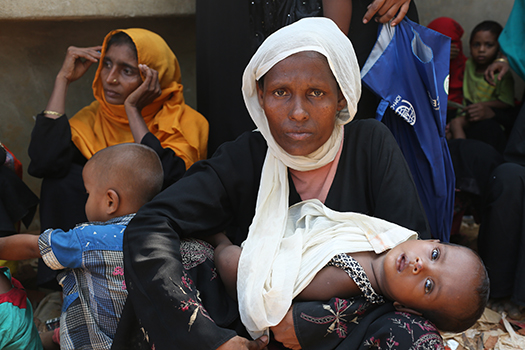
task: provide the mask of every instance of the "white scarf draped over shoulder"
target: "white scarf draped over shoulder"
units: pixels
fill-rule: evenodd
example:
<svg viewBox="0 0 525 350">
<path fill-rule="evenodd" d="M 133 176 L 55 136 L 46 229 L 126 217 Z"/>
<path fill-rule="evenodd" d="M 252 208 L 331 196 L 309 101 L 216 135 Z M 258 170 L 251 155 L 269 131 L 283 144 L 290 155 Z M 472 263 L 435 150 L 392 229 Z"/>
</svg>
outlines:
<svg viewBox="0 0 525 350">
<path fill-rule="evenodd" d="M 280 241 L 275 257 L 266 262 L 270 270 L 268 274 L 250 277 L 264 280 L 263 289 L 258 291 L 252 290 L 249 299 L 253 304 L 247 305 L 240 304 L 240 308 L 242 321 L 254 339 L 268 333 L 268 328 L 279 323 L 290 307 L 293 299 L 310 283 L 318 272 L 337 254 L 371 251 L 379 254 L 388 250 L 405 241 L 419 238 L 416 232 L 387 221 L 358 213 L 333 211 L 325 206 L 317 199 L 312 199 L 295 204 L 289 209 L 285 233 Z M 258 306 L 257 312 L 252 306 Z"/>
<path fill-rule="evenodd" d="M 325 18 L 305 18 L 278 30 L 264 41 L 252 58 L 244 72 L 242 91 L 246 105 L 251 117 L 268 144 L 268 149 L 262 171 L 256 206 L 256 212 L 249 230 L 248 239 L 244 242 L 239 264 L 237 287 L 241 320 L 253 337 L 261 334 L 260 322 L 256 326 L 251 320 L 252 316 L 263 317 L 264 328 L 278 324 L 290 306 L 291 300 L 283 303 L 281 299 L 286 295 L 293 295 L 293 279 L 287 274 L 272 273 L 271 267 L 281 263 L 288 267 L 299 262 L 291 259 L 281 262 L 275 261 L 278 257 L 278 253 L 288 241 L 284 241 L 289 203 L 288 167 L 300 171 L 307 171 L 319 168 L 333 161 L 343 140 L 343 125 L 351 121 L 356 112 L 357 105 L 361 92 L 360 70 L 351 42 L 332 20 Z M 332 135 L 319 149 L 306 156 L 293 156 L 284 151 L 273 138 L 264 111 L 258 101 L 256 85 L 258 80 L 268 72 L 275 64 L 292 55 L 303 51 L 314 51 L 324 55 L 347 103 L 347 107 L 338 114 Z M 289 251 L 301 252 L 301 245 L 291 244 L 285 248 Z M 271 315 L 266 313 L 271 310 Z"/>
</svg>

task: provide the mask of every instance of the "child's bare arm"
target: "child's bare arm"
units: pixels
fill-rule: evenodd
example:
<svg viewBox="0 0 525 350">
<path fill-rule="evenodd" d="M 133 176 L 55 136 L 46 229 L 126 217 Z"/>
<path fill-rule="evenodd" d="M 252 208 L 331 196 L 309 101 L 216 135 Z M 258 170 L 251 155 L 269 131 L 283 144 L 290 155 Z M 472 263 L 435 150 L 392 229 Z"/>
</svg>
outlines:
<svg viewBox="0 0 525 350">
<path fill-rule="evenodd" d="M 339 268 L 332 266 L 328 266 L 319 271 L 312 281 L 295 299 L 304 301 L 309 300 L 328 300 L 334 297 L 345 298 L 360 295 L 361 291 L 345 271 Z"/>
<path fill-rule="evenodd" d="M 22 260 L 34 258 L 40 258 L 41 256 L 39 248 L 38 243 L 39 236 L 31 234 L 16 234 L 14 235 L 0 238 L 0 259 L 9 260 Z"/>
</svg>

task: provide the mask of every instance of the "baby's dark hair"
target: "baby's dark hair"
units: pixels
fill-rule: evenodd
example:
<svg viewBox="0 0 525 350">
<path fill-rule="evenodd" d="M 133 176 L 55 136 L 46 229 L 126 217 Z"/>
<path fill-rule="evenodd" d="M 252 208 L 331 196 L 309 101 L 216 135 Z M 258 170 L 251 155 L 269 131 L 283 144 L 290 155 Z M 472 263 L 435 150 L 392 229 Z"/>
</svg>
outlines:
<svg viewBox="0 0 525 350">
<path fill-rule="evenodd" d="M 450 243 L 442 243 L 449 245 L 456 246 L 462 249 L 466 249 L 474 256 L 475 256 L 479 264 L 479 267 L 477 271 L 470 272 L 477 275 L 474 277 L 478 282 L 475 288 L 472 292 L 471 298 L 474 302 L 475 307 L 471 308 L 465 307 L 463 314 L 451 315 L 446 309 L 434 310 L 423 310 L 421 311 L 424 317 L 431 321 L 439 330 L 449 332 L 459 333 L 464 331 L 473 326 L 483 313 L 488 302 L 490 290 L 490 283 L 487 271 L 481 259 L 477 253 L 471 249 L 463 246 Z M 462 281 L 457 282 L 462 284 Z"/>
<path fill-rule="evenodd" d="M 107 51 L 112 45 L 121 46 L 123 45 L 126 46 L 130 47 L 134 53 L 135 58 L 138 60 L 138 55 L 137 51 L 136 46 L 131 37 L 124 32 L 119 32 L 113 35 L 112 35 L 107 44 Z"/>
<path fill-rule="evenodd" d="M 164 176 L 161 162 L 156 152 L 149 147 L 141 144 L 133 143 L 124 143 L 108 147 L 96 153 L 89 161 L 96 168 L 99 181 L 104 182 L 115 190 L 121 195 L 125 195 L 130 202 L 135 203 L 137 209 L 149 201 L 161 191 L 163 184 Z"/>
<path fill-rule="evenodd" d="M 495 35 L 497 39 L 504 28 L 498 23 L 494 21 L 487 20 L 482 22 L 475 26 L 473 30 L 471 32 L 470 39 L 469 43 L 472 43 L 475 34 L 481 31 L 488 31 Z"/>
</svg>

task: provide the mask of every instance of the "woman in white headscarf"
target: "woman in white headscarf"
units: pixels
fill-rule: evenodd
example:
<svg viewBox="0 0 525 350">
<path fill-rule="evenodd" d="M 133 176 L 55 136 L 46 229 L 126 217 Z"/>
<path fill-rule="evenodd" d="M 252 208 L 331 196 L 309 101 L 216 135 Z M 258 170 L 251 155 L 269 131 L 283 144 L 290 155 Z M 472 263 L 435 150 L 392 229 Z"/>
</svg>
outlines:
<svg viewBox="0 0 525 350">
<path fill-rule="evenodd" d="M 244 134 L 235 141 L 222 145 L 212 158 L 195 164 L 183 178 L 142 208 L 128 227 L 124 239 L 125 274 L 129 293 L 127 309 L 134 309 L 140 324 L 134 324 L 126 317 L 118 330 L 115 344 L 124 347 L 130 327 L 144 328 L 156 349 L 188 348 L 217 349 L 263 349 L 266 338 L 248 342 L 244 328 L 240 325 L 235 303 L 226 294 L 202 245 L 181 244 L 181 238 L 195 237 L 200 238 L 225 230 L 236 245 L 255 233 L 260 238 L 256 244 L 246 244 L 242 252 L 251 258 L 245 259 L 244 274 L 250 275 L 250 265 L 260 265 L 273 258 L 265 254 L 275 248 L 275 240 L 284 232 L 288 207 L 302 200 L 317 198 L 331 209 L 343 212 L 352 211 L 382 218 L 418 232 L 423 239 L 430 236 L 424 212 L 403 156 L 388 129 L 373 119 L 351 121 L 360 95 L 359 68 L 350 42 L 331 20 L 324 18 L 307 18 L 279 30 L 263 43 L 246 69 L 243 79 L 243 92 L 247 107 L 258 129 Z M 293 306 L 295 333 L 275 332 L 275 337 L 293 347 L 334 348 L 345 338 L 351 338 L 356 349 L 370 339 L 385 341 L 389 332 L 379 334 L 367 325 L 378 320 L 386 329 L 399 328 L 393 322 L 404 322 L 395 317 L 389 304 L 369 315 L 370 305 L 360 299 L 345 301 L 338 299 L 331 304 L 337 311 L 318 303 L 298 303 Z M 408 339 L 401 348 L 409 348 L 423 333 L 410 334 L 404 329 L 395 336 Z M 440 342 L 438 331 L 430 325 L 425 328 L 425 339 Z M 318 317 L 333 320 L 327 323 L 315 321 Z M 364 322 L 352 322 L 352 314 Z M 424 324 L 425 319 L 409 320 Z"/>
</svg>

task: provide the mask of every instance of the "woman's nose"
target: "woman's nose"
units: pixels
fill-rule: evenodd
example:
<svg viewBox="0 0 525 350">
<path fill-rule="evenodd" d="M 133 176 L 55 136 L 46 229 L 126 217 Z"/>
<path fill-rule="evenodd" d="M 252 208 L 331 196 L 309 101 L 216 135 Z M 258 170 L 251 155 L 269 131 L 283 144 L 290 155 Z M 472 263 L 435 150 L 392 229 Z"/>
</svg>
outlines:
<svg viewBox="0 0 525 350">
<path fill-rule="evenodd" d="M 410 264 L 412 267 L 412 272 L 415 274 L 417 274 L 421 272 L 423 268 L 423 264 L 421 259 L 418 257 L 413 260 L 415 261 L 411 261 Z"/>
<path fill-rule="evenodd" d="M 296 96 L 292 98 L 292 104 L 290 113 L 290 119 L 292 119 L 298 121 L 303 121 L 309 118 L 309 114 L 305 108 L 305 103 L 300 97 Z"/>
<path fill-rule="evenodd" d="M 117 73 L 115 69 L 111 69 L 106 79 L 107 83 L 112 84 L 116 84 L 118 81 L 117 77 Z"/>
</svg>

